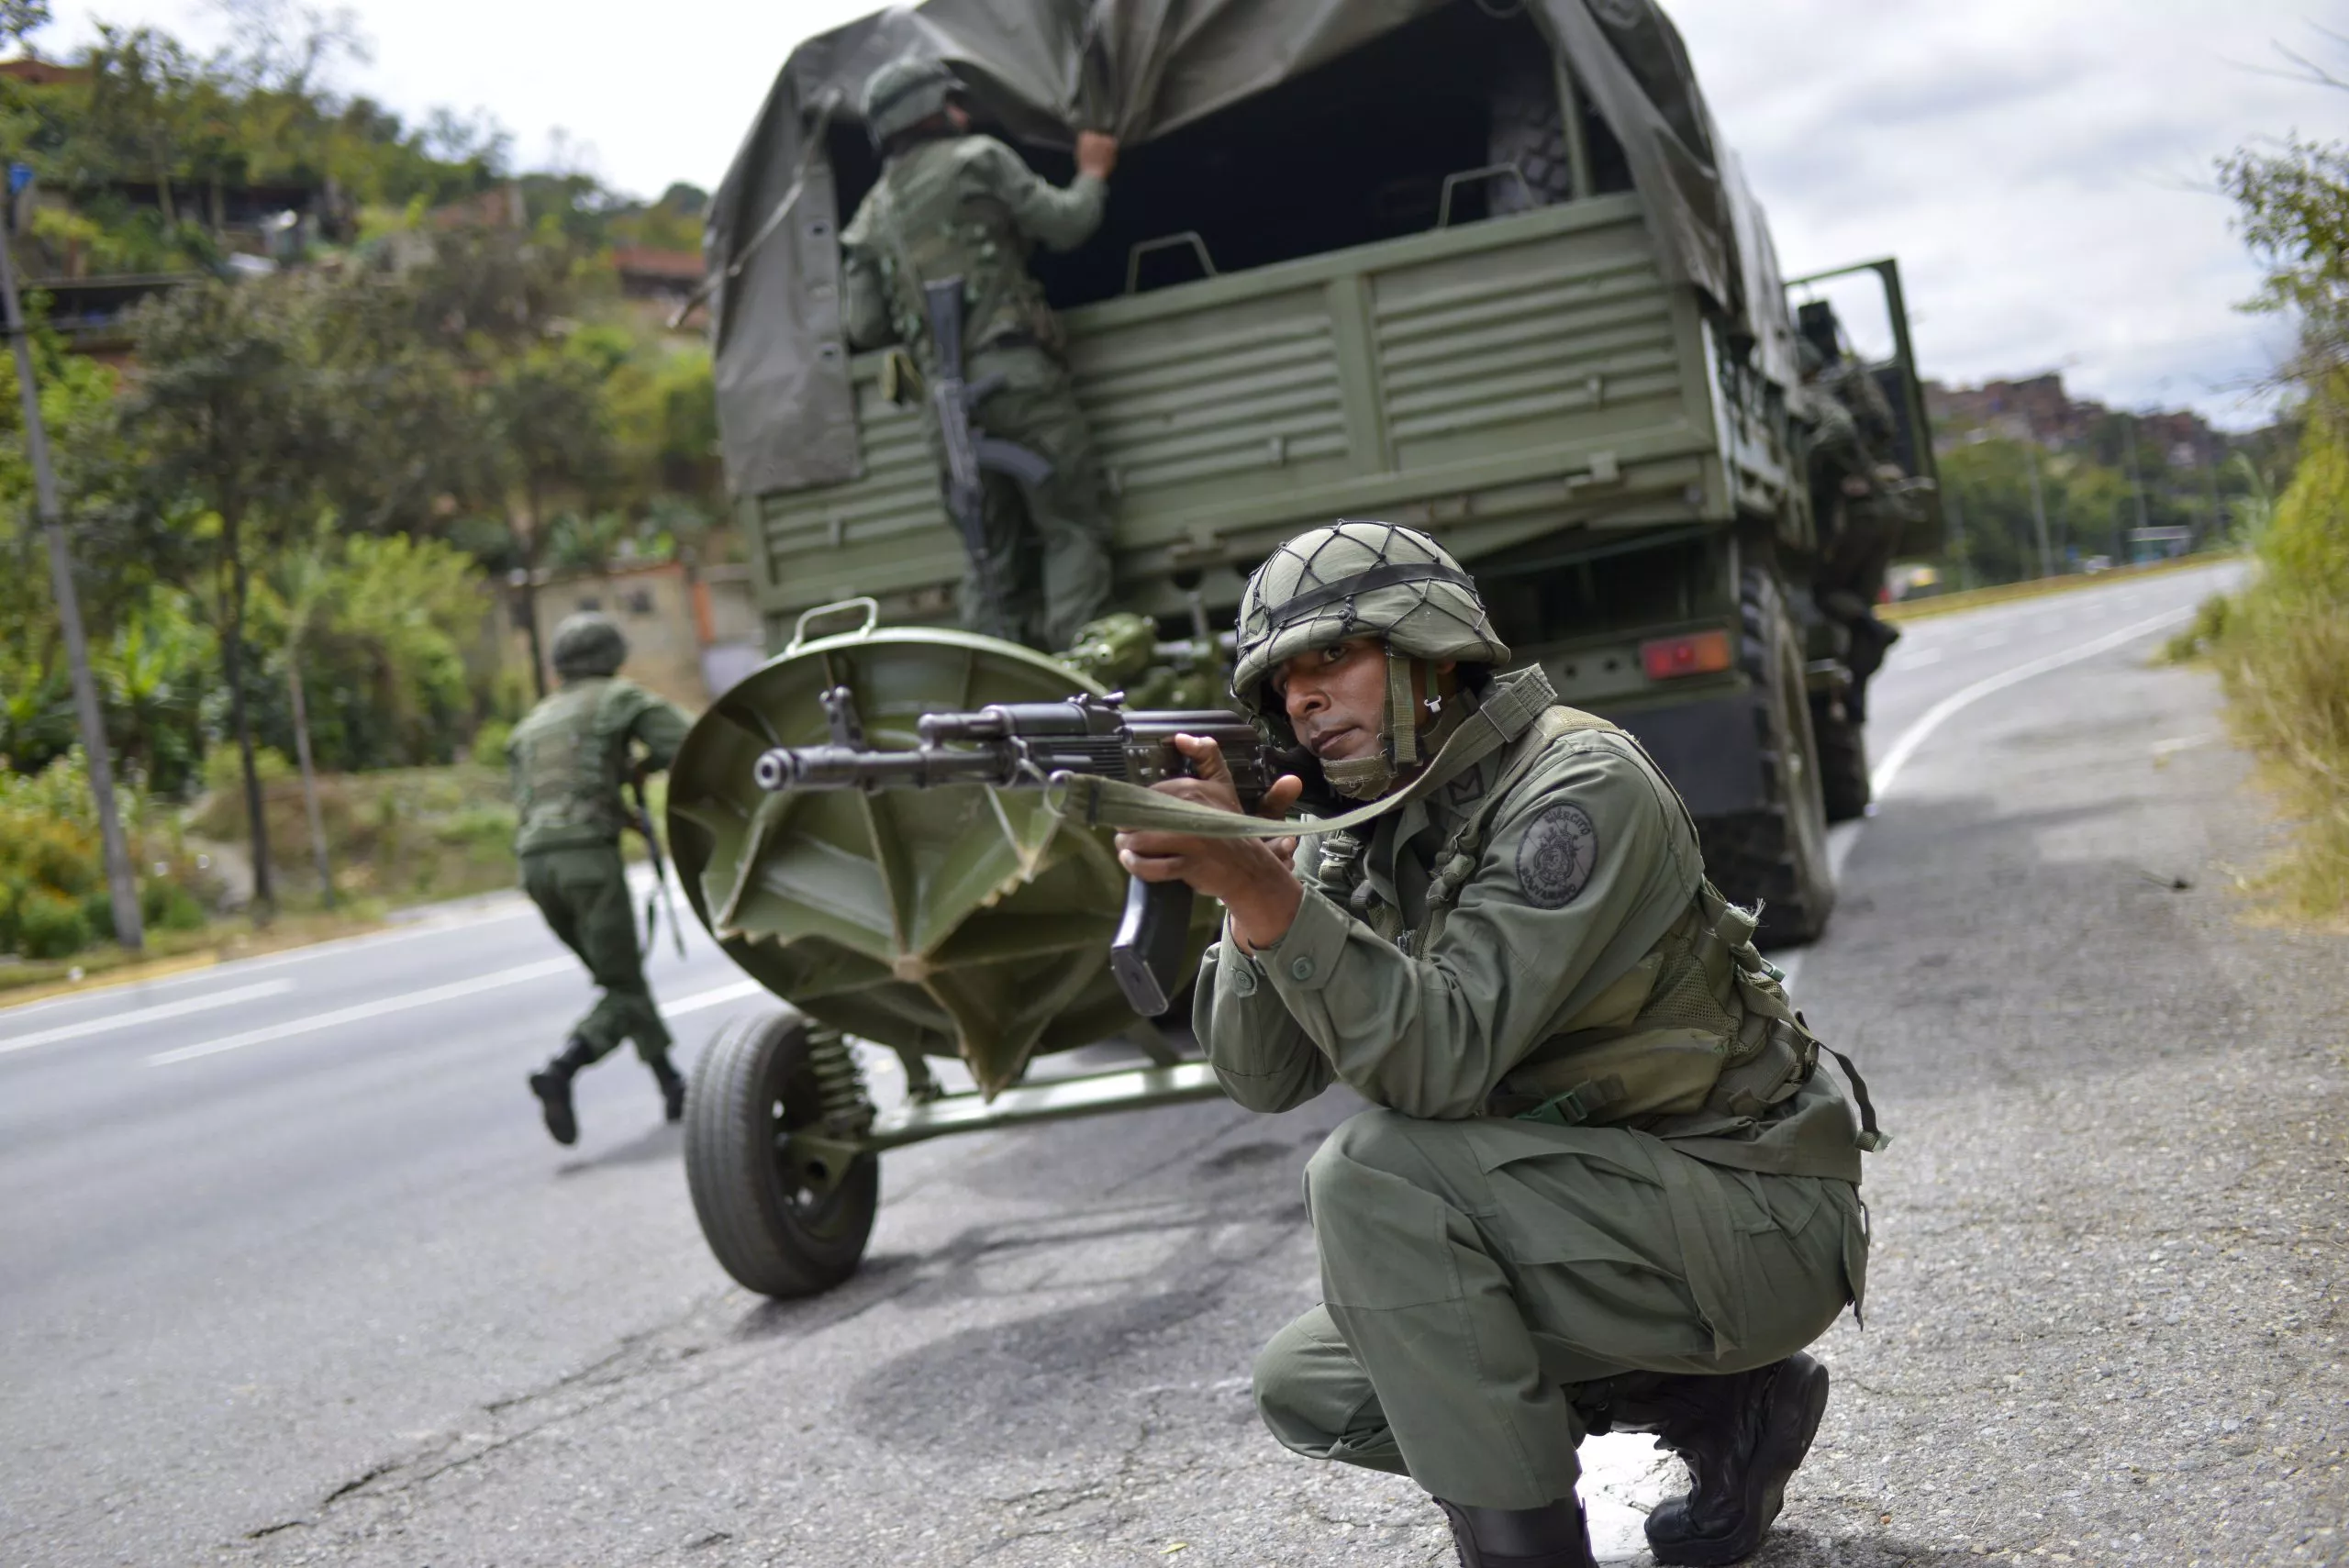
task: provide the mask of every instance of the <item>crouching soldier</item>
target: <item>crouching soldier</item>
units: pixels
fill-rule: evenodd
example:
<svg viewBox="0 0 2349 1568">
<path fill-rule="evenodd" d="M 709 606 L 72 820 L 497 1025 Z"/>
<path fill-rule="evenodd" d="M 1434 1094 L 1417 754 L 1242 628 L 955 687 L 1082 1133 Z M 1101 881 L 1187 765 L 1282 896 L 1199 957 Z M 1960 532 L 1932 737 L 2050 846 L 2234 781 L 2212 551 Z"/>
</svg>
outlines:
<svg viewBox="0 0 2349 1568">
<path fill-rule="evenodd" d="M 516 727 L 508 749 L 518 815 L 518 850 L 523 885 L 558 938 L 582 959 L 603 995 L 573 1028 L 564 1049 L 529 1079 L 552 1138 L 568 1146 L 578 1137 L 571 1083 L 579 1071 L 630 1040 L 658 1084 L 670 1122 L 682 1116 L 685 1085 L 667 1055 L 672 1041 L 645 980 L 633 908 L 618 842 L 633 814 L 623 797 L 623 784 L 668 767 L 690 726 L 689 717 L 663 699 L 616 675 L 627 654 L 627 641 L 611 619 L 590 611 L 567 617 L 556 628 L 550 656 L 562 684 Z"/>
<path fill-rule="evenodd" d="M 1435 1496 L 1468 1568 L 1567 1568 L 1593 1562 L 1575 1489 L 1579 1440 L 1608 1429 L 1653 1431 L 1688 1463 L 1694 1485 L 1646 1522 L 1662 1563 L 1729 1563 L 1757 1548 L 1811 1442 L 1828 1398 L 1828 1371 L 1802 1351 L 1861 1296 L 1865 1257 L 1859 1154 L 1880 1142 L 1856 1078 L 1857 1116 L 1753 940 L 1753 919 L 1709 885 L 1685 805 L 1637 743 L 1611 724 L 1560 705 L 1540 668 L 1498 673 L 1508 659 L 1470 577 L 1425 535 L 1381 523 L 1343 522 L 1294 538 L 1253 573 L 1240 611 L 1234 697 L 1279 740 L 1302 743 L 1334 794 L 1388 807 L 1369 824 L 1298 841 L 1156 830 L 1119 835 L 1122 862 L 1144 879 L 1178 878 L 1225 903 L 1228 922 L 1197 987 L 1196 1029 L 1231 1098 L 1260 1112 L 1287 1110 L 1341 1080 L 1375 1104 L 1336 1129 L 1305 1173 L 1324 1301 L 1275 1336 L 1255 1366 L 1258 1407 L 1278 1440 L 1305 1454 L 1409 1475 Z M 1184 742 L 1200 776 L 1158 786 L 1196 804 L 1239 809 L 1211 742 Z M 1266 803 L 1277 816 L 1304 786 L 1284 780 Z"/>
</svg>

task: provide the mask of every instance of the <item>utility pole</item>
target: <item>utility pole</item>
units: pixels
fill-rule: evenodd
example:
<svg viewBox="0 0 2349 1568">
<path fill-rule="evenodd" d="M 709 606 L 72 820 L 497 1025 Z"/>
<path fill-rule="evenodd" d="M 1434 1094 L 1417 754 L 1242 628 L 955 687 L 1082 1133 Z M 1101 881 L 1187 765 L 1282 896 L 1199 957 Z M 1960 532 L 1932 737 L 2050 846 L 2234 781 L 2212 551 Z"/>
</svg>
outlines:
<svg viewBox="0 0 2349 1568">
<path fill-rule="evenodd" d="M 38 512 L 47 535 L 53 589 L 68 655 L 78 720 L 99 822 L 117 939 L 123 948 L 136 952 L 143 948 L 143 927 L 137 884 L 117 808 L 108 747 L 89 662 L 87 645 L 39 396 L 39 387 L 11 257 L 17 179 L 13 169 L 6 227 L 0 230 L 0 306 L 13 348 L 23 408 L 26 452 L 35 476 Z"/>
<path fill-rule="evenodd" d="M 2149 526 L 2138 451 L 2137 430 L 2140 417 L 2132 410 L 2128 416 L 2125 430 L 2130 476 L 2134 506 L 2135 525 L 2140 536 Z"/>
<path fill-rule="evenodd" d="M 2027 441 L 2027 465 L 2030 481 L 2033 516 L 2043 578 L 2056 575 L 2054 556 L 2050 539 L 2040 467 L 2040 450 L 2036 440 Z"/>
<path fill-rule="evenodd" d="M 1944 513 L 1950 526 L 1951 540 L 1947 552 L 1954 560 L 1958 576 L 1958 587 L 1962 590 L 1974 585 L 1961 504 L 1954 488 L 1944 488 L 1942 493 Z"/>
</svg>

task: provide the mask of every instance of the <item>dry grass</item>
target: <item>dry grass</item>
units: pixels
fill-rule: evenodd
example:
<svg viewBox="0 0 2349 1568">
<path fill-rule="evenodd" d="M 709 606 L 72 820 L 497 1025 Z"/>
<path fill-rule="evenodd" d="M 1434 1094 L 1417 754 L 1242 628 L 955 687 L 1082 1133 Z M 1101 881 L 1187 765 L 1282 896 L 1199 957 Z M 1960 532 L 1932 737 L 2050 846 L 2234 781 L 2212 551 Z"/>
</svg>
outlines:
<svg viewBox="0 0 2349 1568">
<path fill-rule="evenodd" d="M 2268 765 L 2265 771 L 2296 826 L 2291 850 L 2254 883 L 2287 916 L 2331 924 L 2349 920 L 2349 445 L 2313 424 L 2299 474 L 2270 517 L 2254 519 L 2256 577 L 2241 594 L 2205 603 L 2192 626 L 2170 643 L 2171 657 L 2207 656 L 2221 675 L 2229 697 L 2231 723 Z"/>
<path fill-rule="evenodd" d="M 1877 606 L 1878 617 L 1888 621 L 1908 622 L 1986 606 L 2062 594 L 2082 588 L 2107 585 L 2121 580 L 2157 576 L 2210 565 L 2226 558 L 2222 552 L 2203 552 L 2174 560 L 2135 566 L 2123 566 L 2096 573 L 2073 573 L 1975 589 L 1960 590 L 1917 599 L 1898 601 Z"/>
<path fill-rule="evenodd" d="M 452 766 L 323 776 L 318 781 L 321 812 L 339 896 L 395 906 L 462 896 L 515 885 L 518 878 L 511 848 L 515 820 L 504 769 L 460 763 Z M 264 784 L 265 810 L 280 901 L 292 911 L 315 906 L 320 898 L 299 780 L 285 777 Z M 247 839 L 242 794 L 233 788 L 214 791 L 191 817 L 191 829 L 217 844 L 242 845 Z"/>
<path fill-rule="evenodd" d="M 384 905 L 373 900 L 330 912 L 285 913 L 264 928 L 239 917 L 222 917 L 195 930 L 150 930 L 144 952 L 133 955 L 106 940 L 67 958 L 48 961 L 0 960 L 0 999 L 10 1006 L 48 997 L 162 976 L 375 929 L 383 923 Z"/>
</svg>

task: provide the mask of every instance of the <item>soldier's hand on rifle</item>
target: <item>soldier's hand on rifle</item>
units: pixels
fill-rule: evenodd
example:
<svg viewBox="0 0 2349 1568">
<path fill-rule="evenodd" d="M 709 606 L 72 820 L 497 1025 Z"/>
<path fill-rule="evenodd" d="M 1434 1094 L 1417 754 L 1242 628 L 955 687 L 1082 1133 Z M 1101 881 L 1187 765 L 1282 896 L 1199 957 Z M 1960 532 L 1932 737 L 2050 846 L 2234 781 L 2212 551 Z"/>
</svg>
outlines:
<svg viewBox="0 0 2349 1568">
<path fill-rule="evenodd" d="M 1251 950 L 1276 943 L 1293 919 L 1302 893 L 1290 870 L 1297 840 L 1293 837 L 1269 840 L 1210 839 L 1172 831 L 1130 831 L 1116 836 L 1120 862 L 1129 873 L 1149 883 L 1177 880 L 1223 902 L 1231 917 L 1235 938 Z M 1156 791 L 1194 803 L 1236 813 L 1241 808 L 1219 745 L 1209 739 L 1178 735 L 1173 743 L 1192 764 L 1195 776 L 1165 780 L 1152 786 Z M 1275 820 L 1284 816 L 1303 792 L 1302 780 L 1286 774 L 1266 790 L 1258 814 Z"/>
<path fill-rule="evenodd" d="M 1075 163 L 1078 172 L 1107 180 L 1114 171 L 1120 144 L 1114 136 L 1094 130 L 1080 130 L 1077 135 L 1074 150 Z"/>
</svg>

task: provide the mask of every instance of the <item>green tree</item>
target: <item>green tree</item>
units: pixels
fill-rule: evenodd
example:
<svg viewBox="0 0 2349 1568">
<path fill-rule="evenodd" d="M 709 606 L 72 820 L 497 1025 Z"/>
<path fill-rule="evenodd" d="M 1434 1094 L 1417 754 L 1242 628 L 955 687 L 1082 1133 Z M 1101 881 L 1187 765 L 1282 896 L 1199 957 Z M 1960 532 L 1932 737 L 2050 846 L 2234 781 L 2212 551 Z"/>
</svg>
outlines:
<svg viewBox="0 0 2349 1568">
<path fill-rule="evenodd" d="M 273 905 L 263 797 L 253 757 L 253 734 L 246 684 L 246 617 L 253 562 L 316 514 L 315 470 L 339 450 L 347 406 L 322 395 L 312 356 L 315 286 L 301 278 L 276 278 L 235 286 L 213 283 L 182 288 L 141 307 L 136 331 L 142 377 L 123 406 L 123 417 L 146 453 L 146 475 L 160 512 L 181 520 L 191 542 L 212 561 L 223 671 L 242 772 L 254 863 L 256 906 L 265 917 Z"/>
<path fill-rule="evenodd" d="M 2313 392 L 2325 395 L 2332 379 L 2349 361 L 2349 143 L 2295 140 L 2279 151 L 2241 151 L 2221 163 L 2221 184 L 2237 201 L 2244 239 L 2268 271 L 2263 288 L 2248 306 L 2256 311 L 2295 316 L 2300 332 L 2301 353 L 2296 374 Z"/>
<path fill-rule="evenodd" d="M 546 695 L 545 660 L 536 617 L 535 578 L 548 551 L 553 504 L 563 499 L 588 506 L 600 497 L 611 480 L 613 440 L 602 369 L 593 360 L 563 351 L 560 346 L 544 346 L 529 351 L 502 367 L 485 391 L 483 412 L 502 455 L 513 506 L 510 515 L 520 581 L 522 610 L 531 651 L 534 684 L 540 697 Z"/>
</svg>

